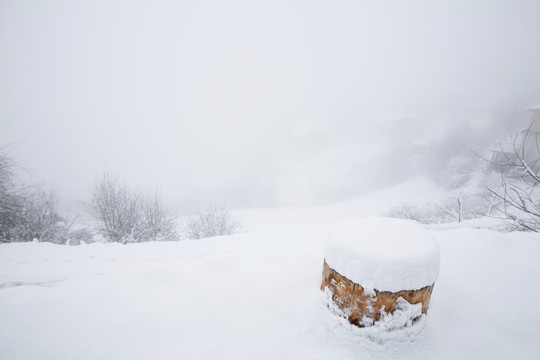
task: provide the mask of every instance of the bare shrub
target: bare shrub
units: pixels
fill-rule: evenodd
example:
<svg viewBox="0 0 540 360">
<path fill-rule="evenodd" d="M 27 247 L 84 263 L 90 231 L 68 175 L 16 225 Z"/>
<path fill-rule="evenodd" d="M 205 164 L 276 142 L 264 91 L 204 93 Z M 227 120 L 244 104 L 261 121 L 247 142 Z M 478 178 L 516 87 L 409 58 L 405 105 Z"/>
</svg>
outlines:
<svg viewBox="0 0 540 360">
<path fill-rule="evenodd" d="M 125 243 L 158 240 L 173 240 L 177 238 L 175 227 L 175 219 L 171 213 L 163 207 L 157 195 L 145 198 L 139 193 L 131 190 L 117 178 L 105 173 L 101 178 L 97 180 L 92 189 L 91 199 L 86 209 L 98 222 L 97 231 L 109 241 Z"/>
<path fill-rule="evenodd" d="M 30 241 L 34 239 L 57 243 L 62 243 L 69 229 L 65 226 L 63 217 L 58 213 L 57 206 L 57 198 L 55 192 L 51 190 L 46 190 L 40 187 L 19 189 L 13 198 L 8 209 L 3 208 L 2 215 L 2 223 L 0 233 L 1 238 L 7 242 Z"/>
<path fill-rule="evenodd" d="M 539 139 L 540 135 L 528 128 L 519 141 L 517 134 L 514 140 L 512 153 L 503 152 L 503 157 L 498 161 L 489 161 L 500 170 L 500 182 L 498 186 L 487 187 L 491 195 L 489 215 L 503 220 L 510 230 L 540 232 L 540 148 Z"/>
<path fill-rule="evenodd" d="M 92 189 L 91 199 L 87 207 L 88 213 L 94 217 L 98 222 L 97 230 L 108 240 L 114 242 L 129 242 L 132 237 L 140 218 L 139 197 L 131 193 L 125 184 L 121 184 L 117 177 L 113 177 L 109 173 L 105 173 L 102 177 L 96 181 Z"/>
<path fill-rule="evenodd" d="M 64 218 L 58 213 L 58 200 L 56 194 L 53 190 L 47 190 L 40 187 L 36 187 L 24 195 L 24 205 L 22 213 L 23 221 L 20 222 L 19 232 L 25 240 L 35 239 L 43 241 L 58 243 L 63 243 L 66 236 L 69 230 L 69 226 L 66 226 Z"/>
<path fill-rule="evenodd" d="M 14 237 L 16 237 L 14 231 L 21 221 L 21 211 L 24 205 L 24 198 L 20 192 L 21 187 L 16 176 L 16 165 L 8 155 L 8 152 L 6 148 L 1 148 L 0 151 L 0 241 L 5 242 L 13 241 Z"/>
<path fill-rule="evenodd" d="M 241 221 L 233 219 L 228 209 L 224 208 L 213 207 L 188 217 L 186 230 L 188 239 L 198 239 L 224 235 L 230 235 L 239 232 L 241 229 Z"/>
<path fill-rule="evenodd" d="M 420 223 L 427 224 L 440 224 L 458 222 L 485 216 L 487 211 L 485 203 L 484 197 L 477 195 L 465 198 L 461 196 L 457 196 L 449 199 L 441 204 L 431 203 L 420 205 L 414 205 L 407 203 L 402 204 L 388 211 L 385 215 L 390 217 L 414 220 Z"/>
<path fill-rule="evenodd" d="M 518 181 L 505 179 L 500 187 L 492 189 L 491 209 L 490 214 L 491 216 L 502 219 L 510 231 L 514 230 L 540 232 L 540 190 L 536 186 Z"/>
<path fill-rule="evenodd" d="M 66 220 L 58 211 L 58 200 L 55 191 L 42 186 L 24 186 L 18 176 L 18 165 L 8 156 L 8 152 L 4 147 L 0 152 L 0 242 L 12 242 L 37 240 L 58 243 L 64 242 L 69 230 Z"/>
<path fill-rule="evenodd" d="M 489 215 L 503 220 L 509 230 L 540 232 L 540 177 L 531 168 L 524 164 L 520 171 L 515 169 L 509 172 L 501 172 L 501 184 L 497 187 L 488 187 L 491 194 Z"/>
</svg>

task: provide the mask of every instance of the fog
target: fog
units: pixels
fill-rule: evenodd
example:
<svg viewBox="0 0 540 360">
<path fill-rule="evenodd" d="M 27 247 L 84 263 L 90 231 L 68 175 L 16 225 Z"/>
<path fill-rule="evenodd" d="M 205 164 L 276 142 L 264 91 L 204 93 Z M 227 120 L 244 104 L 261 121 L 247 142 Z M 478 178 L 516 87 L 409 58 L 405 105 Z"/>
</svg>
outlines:
<svg viewBox="0 0 540 360">
<path fill-rule="evenodd" d="M 273 1 L 263 4 L 251 1 L 40 1 L 1 1 L 0 11 L 0 146 L 11 146 L 11 156 L 31 174 L 29 181 L 53 184 L 66 204 L 85 199 L 92 181 L 107 169 L 138 189 L 158 189 L 168 203 L 186 211 L 213 204 L 237 207 L 320 204 L 347 199 L 424 173 L 435 174 L 452 158 L 488 144 L 498 135 L 527 122 L 524 106 L 540 103 L 540 1 Z"/>
</svg>

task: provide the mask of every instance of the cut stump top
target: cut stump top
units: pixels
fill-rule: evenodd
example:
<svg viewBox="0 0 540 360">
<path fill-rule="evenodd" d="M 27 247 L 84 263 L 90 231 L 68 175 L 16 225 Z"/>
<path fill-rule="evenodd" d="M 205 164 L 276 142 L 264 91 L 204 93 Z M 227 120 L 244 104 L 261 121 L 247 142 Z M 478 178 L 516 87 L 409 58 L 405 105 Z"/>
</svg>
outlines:
<svg viewBox="0 0 540 360">
<path fill-rule="evenodd" d="M 435 282 L 438 276 L 440 259 L 438 243 L 429 233 L 413 221 L 389 218 L 363 218 L 350 221 L 337 223 L 328 235 L 325 244 L 325 259 L 329 267 L 367 290 L 389 291 L 394 292 L 405 290 L 415 290 L 430 286 Z"/>
</svg>

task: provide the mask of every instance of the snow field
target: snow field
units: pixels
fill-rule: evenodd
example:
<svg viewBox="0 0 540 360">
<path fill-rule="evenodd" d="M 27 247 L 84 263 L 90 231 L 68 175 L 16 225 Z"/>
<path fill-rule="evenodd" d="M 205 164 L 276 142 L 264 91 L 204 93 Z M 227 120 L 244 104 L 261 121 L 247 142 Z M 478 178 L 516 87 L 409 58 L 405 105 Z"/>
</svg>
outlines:
<svg viewBox="0 0 540 360">
<path fill-rule="evenodd" d="M 400 194 L 420 194 L 429 199 L 434 193 L 418 182 L 332 206 L 304 209 L 243 210 L 241 216 L 248 233 L 210 239 L 132 244 L 95 244 L 70 247 L 43 243 L 0 244 L 0 360 L 142 359 L 416 359 L 536 359 L 540 349 L 540 309 L 537 304 L 540 297 L 540 243 L 537 233 L 503 233 L 487 230 L 430 226 L 428 232 L 440 244 L 440 272 L 431 299 L 428 315 L 410 327 L 395 332 L 375 327 L 359 329 L 330 311 L 324 293 L 319 290 L 324 253 L 324 239 L 336 222 L 376 215 L 403 199 Z"/>
<path fill-rule="evenodd" d="M 374 329 L 358 329 L 330 312 L 319 289 L 323 257 L 324 225 L 264 234 L 245 234 L 195 241 L 123 245 L 105 244 L 71 247 L 41 243 L 5 244 L 0 247 L 0 319 L 0 353 L 3 359 L 74 359 L 146 358 L 173 359 L 247 358 L 374 359 L 400 358 L 405 359 L 476 359 L 481 357 L 533 359 L 540 349 L 536 339 L 540 331 L 540 311 L 537 306 L 540 291 L 536 285 L 540 279 L 539 242 L 535 234 L 503 234 L 485 230 L 463 229 L 429 232 L 439 240 L 441 248 L 441 273 L 435 287 L 426 321 L 414 325 L 406 331 L 385 333 Z"/>
</svg>

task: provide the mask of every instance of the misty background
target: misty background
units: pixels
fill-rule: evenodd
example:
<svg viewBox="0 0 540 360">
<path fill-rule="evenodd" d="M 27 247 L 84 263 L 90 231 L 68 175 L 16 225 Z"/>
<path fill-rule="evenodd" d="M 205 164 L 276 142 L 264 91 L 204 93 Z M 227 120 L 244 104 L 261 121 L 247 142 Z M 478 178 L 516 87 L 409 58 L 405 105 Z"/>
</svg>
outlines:
<svg viewBox="0 0 540 360">
<path fill-rule="evenodd" d="M 30 181 L 54 185 L 65 205 L 87 199 L 89 186 L 107 169 L 138 189 L 158 189 L 166 202 L 186 212 L 208 205 L 240 207 L 323 204 L 356 196 L 423 174 L 438 178 L 458 156 L 469 169 L 481 163 L 469 150 L 480 151 L 508 131 L 528 124 L 524 107 L 540 102 L 540 1 L 275 1 L 262 3 L 247 1 L 149 1 L 0 1 L 0 146 L 12 146 L 10 154 L 25 169 Z"/>
</svg>

